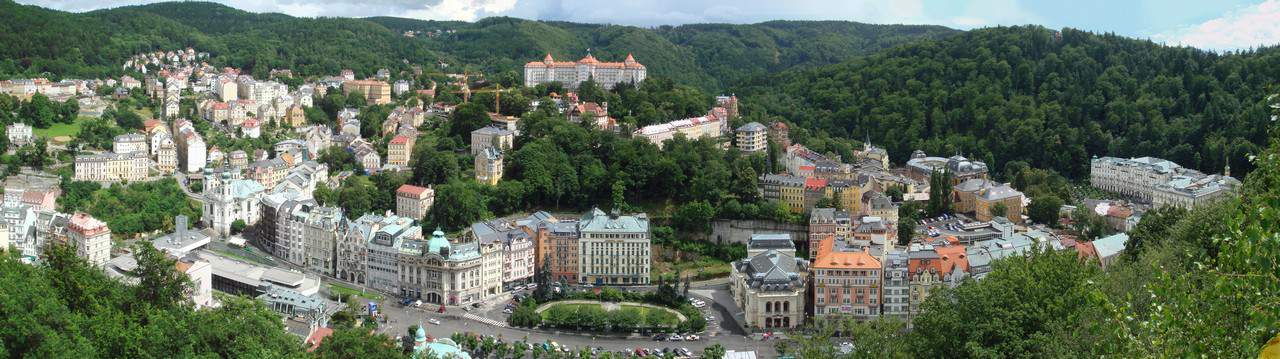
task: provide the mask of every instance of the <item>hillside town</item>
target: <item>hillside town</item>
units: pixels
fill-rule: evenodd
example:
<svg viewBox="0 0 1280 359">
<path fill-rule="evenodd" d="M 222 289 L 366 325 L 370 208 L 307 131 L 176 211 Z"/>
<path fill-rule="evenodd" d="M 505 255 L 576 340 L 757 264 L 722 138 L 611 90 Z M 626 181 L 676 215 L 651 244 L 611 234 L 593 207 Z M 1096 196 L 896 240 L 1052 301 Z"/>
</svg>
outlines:
<svg viewBox="0 0 1280 359">
<path fill-rule="evenodd" d="M 471 200 L 446 199 L 441 186 L 473 186 L 499 192 L 508 177 L 541 169 L 514 164 L 542 129 L 505 110 L 504 88 L 467 82 L 483 75 L 448 73 L 456 84 L 383 69 L 347 69 L 330 76 L 299 78 L 288 69 L 274 69 L 264 78 L 234 67 L 212 67 L 210 53 L 190 48 L 138 54 L 121 66 L 131 75 L 101 79 L 20 79 L 0 81 L 0 92 L 19 100 L 78 104 L 77 118 L 93 119 L 141 101 L 140 127 L 120 129 L 100 145 L 74 134 L 51 135 L 23 117 L 5 127 L 9 153 L 65 153 L 46 165 L 15 168 L 4 179 L 0 248 L 18 254 L 26 264 L 41 265 L 50 245 L 65 244 L 86 262 L 126 284 L 139 282 L 138 244 L 160 249 L 190 281 L 189 300 L 198 308 L 218 308 L 227 296 L 251 297 L 277 313 L 300 342 L 317 347 L 356 303 L 358 322 L 396 339 L 413 355 L 468 358 L 477 353 L 459 343 L 456 332 L 525 341 L 552 350 L 690 357 L 716 345 L 738 358 L 777 357 L 773 343 L 814 321 L 897 319 L 910 327 L 932 292 L 985 278 L 999 260 L 1041 252 L 1073 252 L 1082 261 L 1105 269 L 1125 252 L 1128 234 L 1146 213 L 1163 207 L 1198 208 L 1229 197 L 1242 185 L 1227 169 L 1211 175 L 1160 158 L 1093 157 L 1089 164 L 1092 197 L 1049 207 L 1050 222 L 1032 211 L 1037 201 L 981 159 L 916 150 L 901 164 L 868 138 L 847 155 L 815 150 L 796 140 L 787 121 L 747 122 L 735 94 L 716 95 L 694 116 L 638 125 L 601 102 L 579 100 L 586 86 L 606 90 L 643 83 L 652 74 L 630 53 L 620 62 L 603 62 L 589 53 L 575 62 L 558 61 L 550 54 L 524 65 L 522 89 L 554 87 L 558 90 L 531 105 L 599 134 L 644 140 L 662 151 L 684 142 L 710 143 L 713 151 L 757 159 L 767 171 L 751 173 L 749 192 L 794 220 L 708 218 L 696 224 L 714 230 L 686 232 L 670 209 L 635 199 L 568 204 L 481 218 L 453 231 L 438 218 Z M 115 191 L 139 184 L 173 182 L 194 212 L 152 219 L 162 224 L 122 234 L 113 222 L 79 209 L 64 212 L 69 184 Z M 382 189 L 381 176 L 414 175 L 436 158 L 420 158 L 421 148 L 452 140 L 439 135 L 460 128 L 449 121 L 481 98 L 495 102 L 475 130 L 467 129 L 450 165 L 467 182 L 408 183 Z M 555 322 L 558 300 L 593 306 L 591 298 L 608 294 L 625 299 L 622 306 L 605 304 L 601 314 L 633 310 L 663 317 L 609 336 Z M 669 253 L 677 240 L 744 249 L 741 255 L 716 264 L 720 271 L 674 269 Z M 384 210 L 346 205 L 358 180 L 391 205 Z M 1104 222 L 1101 231 L 1079 231 L 1058 223 Z M 322 109 L 339 95 L 347 99 L 330 119 Z M 526 325 L 524 311 L 536 311 L 540 324 Z"/>
</svg>

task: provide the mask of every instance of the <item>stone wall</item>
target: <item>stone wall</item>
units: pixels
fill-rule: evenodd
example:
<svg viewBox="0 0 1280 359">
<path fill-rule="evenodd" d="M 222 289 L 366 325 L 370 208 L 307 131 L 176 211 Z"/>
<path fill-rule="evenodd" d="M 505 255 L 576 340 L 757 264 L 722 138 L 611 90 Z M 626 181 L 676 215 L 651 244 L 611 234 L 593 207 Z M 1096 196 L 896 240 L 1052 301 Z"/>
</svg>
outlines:
<svg viewBox="0 0 1280 359">
<path fill-rule="evenodd" d="M 706 240 L 719 243 L 739 243 L 746 244 L 753 234 L 782 233 L 790 233 L 794 242 L 806 239 L 808 234 L 807 226 L 795 224 L 778 222 L 770 220 L 714 220 L 712 234 Z"/>
</svg>

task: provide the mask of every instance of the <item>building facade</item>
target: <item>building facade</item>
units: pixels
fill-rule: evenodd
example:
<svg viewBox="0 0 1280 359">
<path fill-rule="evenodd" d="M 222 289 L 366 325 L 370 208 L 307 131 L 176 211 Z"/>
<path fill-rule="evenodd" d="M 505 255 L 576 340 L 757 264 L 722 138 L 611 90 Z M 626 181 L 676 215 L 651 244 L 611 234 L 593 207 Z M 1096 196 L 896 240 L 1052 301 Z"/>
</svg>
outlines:
<svg viewBox="0 0 1280 359">
<path fill-rule="evenodd" d="M 647 285 L 650 281 L 650 243 L 649 220 L 645 214 L 632 215 L 607 214 L 598 209 L 593 209 L 584 216 L 578 224 L 580 236 L 578 251 L 579 263 L 578 271 L 579 283 L 588 283 L 598 285 Z"/>
<path fill-rule="evenodd" d="M 379 105 L 391 103 L 391 91 L 390 87 L 386 82 L 374 80 L 353 80 L 343 82 L 342 86 L 345 95 L 349 95 L 352 91 L 357 91 L 364 94 L 369 104 Z"/>
<path fill-rule="evenodd" d="M 899 249 L 884 252 L 882 263 L 882 305 L 881 314 L 886 317 L 894 317 L 904 321 L 909 321 L 910 308 L 909 293 L 910 288 L 909 277 L 908 257 L 906 251 Z"/>
<path fill-rule="evenodd" d="M 861 248 L 848 247 L 844 242 L 833 237 L 822 240 L 817 257 L 812 264 L 812 270 L 814 274 L 813 296 L 814 316 L 818 318 L 831 318 L 850 317 L 860 320 L 871 319 L 880 316 L 880 308 L 882 269 L 880 261 L 871 255 L 865 247 Z"/>
<path fill-rule="evenodd" d="M 415 141 L 413 137 L 402 135 L 396 135 L 388 142 L 387 155 L 387 165 L 398 166 L 403 169 L 408 167 L 411 159 L 411 155 Z"/>
<path fill-rule="evenodd" d="M 553 82 L 558 82 L 569 88 L 577 88 L 579 84 L 590 79 L 606 90 L 611 89 L 619 83 L 640 83 L 647 77 L 647 71 L 645 66 L 636 61 L 630 53 L 623 62 L 601 62 L 589 53 L 583 58 L 575 62 L 565 62 L 557 61 L 548 53 L 541 62 L 530 62 L 525 65 L 524 70 L 525 87 L 532 87 Z"/>
<path fill-rule="evenodd" d="M 474 163 L 474 168 L 475 176 L 477 181 L 488 185 L 497 185 L 501 180 L 503 176 L 504 157 L 503 153 L 495 148 L 487 148 L 479 154 L 475 156 Z"/>
<path fill-rule="evenodd" d="M 537 243 L 536 264 L 536 270 L 549 272 L 550 281 L 572 285 L 578 283 L 578 268 L 579 264 L 578 255 L 578 240 L 581 238 L 577 221 L 559 221 L 541 224 L 538 228 L 536 239 Z"/>
<path fill-rule="evenodd" d="M 69 242 L 76 250 L 77 255 L 95 266 L 101 266 L 110 259 L 111 241 L 111 232 L 107 224 L 85 213 L 76 213 L 70 219 L 67 233 Z"/>
<path fill-rule="evenodd" d="M 983 162 L 969 159 L 963 156 L 957 155 L 948 158 L 934 157 L 927 156 L 923 151 L 917 150 L 911 156 L 906 165 L 908 176 L 916 181 L 927 182 L 933 172 L 943 170 L 952 177 L 952 186 L 971 179 L 987 179 L 989 170 L 987 164 Z"/>
<path fill-rule="evenodd" d="M 767 151 L 768 135 L 767 127 L 757 122 L 751 122 L 736 129 L 736 145 L 739 151 L 747 153 L 752 153 Z"/>
<path fill-rule="evenodd" d="M 119 154 L 110 152 L 99 154 L 77 156 L 74 163 L 75 169 L 74 179 L 78 181 L 119 182 L 125 181 L 134 182 L 146 179 L 149 166 L 146 151 Z"/>
<path fill-rule="evenodd" d="M 470 149 L 472 155 L 478 155 L 488 148 L 496 148 L 501 151 L 506 151 L 512 148 L 515 135 L 512 131 L 496 126 L 486 126 L 471 132 Z"/>
<path fill-rule="evenodd" d="M 735 302 L 742 311 L 739 319 L 744 327 L 759 330 L 767 330 L 775 328 L 794 328 L 802 324 L 805 318 L 806 284 L 809 262 L 772 248 L 753 256 L 733 263 L 730 275 L 730 292 Z"/>
<path fill-rule="evenodd" d="M 396 214 L 399 216 L 417 219 L 423 219 L 433 204 L 435 195 L 434 190 L 429 187 L 422 187 L 406 184 L 398 188 L 396 192 Z"/>
<path fill-rule="evenodd" d="M 261 202 L 265 189 L 262 185 L 255 181 L 232 179 L 229 173 L 221 173 L 223 179 L 219 185 L 214 187 L 206 187 L 204 193 L 204 209 L 202 219 L 207 227 L 213 229 L 223 236 L 230 236 L 232 224 L 239 219 L 248 226 L 256 224 L 261 217 Z"/>
<path fill-rule="evenodd" d="M 124 154 L 136 152 L 145 152 L 148 150 L 147 139 L 144 135 L 137 133 L 130 133 L 119 135 L 113 138 L 113 148 L 112 152 L 120 154 Z"/>
</svg>

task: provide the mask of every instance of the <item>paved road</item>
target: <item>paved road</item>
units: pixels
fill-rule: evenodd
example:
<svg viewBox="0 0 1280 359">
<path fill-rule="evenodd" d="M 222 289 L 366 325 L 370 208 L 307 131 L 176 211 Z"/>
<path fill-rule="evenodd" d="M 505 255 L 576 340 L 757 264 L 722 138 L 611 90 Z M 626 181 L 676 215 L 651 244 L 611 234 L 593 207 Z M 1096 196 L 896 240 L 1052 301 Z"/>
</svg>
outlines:
<svg viewBox="0 0 1280 359">
<path fill-rule="evenodd" d="M 446 313 L 442 314 L 414 308 L 407 308 L 394 305 L 382 308 L 389 318 L 389 322 L 381 325 L 379 331 L 392 336 L 405 335 L 409 327 L 424 322 L 427 334 L 433 337 L 447 337 L 457 332 L 491 335 L 508 341 L 515 340 L 524 340 L 528 342 L 540 342 L 551 341 L 570 346 L 575 349 L 583 347 L 602 347 L 609 351 L 630 350 L 638 347 L 651 348 L 687 348 L 699 353 L 706 347 L 716 343 L 733 350 L 755 350 L 760 358 L 770 358 L 775 357 L 774 342 L 756 340 L 745 336 L 721 332 L 714 336 L 706 337 L 699 341 L 683 342 L 654 342 L 645 337 L 632 337 L 626 338 L 584 335 L 580 334 L 551 331 L 535 331 L 494 326 L 468 319 L 463 319 L 459 313 L 467 313 L 458 308 L 449 308 Z M 427 324 L 430 318 L 440 320 L 440 325 Z"/>
</svg>

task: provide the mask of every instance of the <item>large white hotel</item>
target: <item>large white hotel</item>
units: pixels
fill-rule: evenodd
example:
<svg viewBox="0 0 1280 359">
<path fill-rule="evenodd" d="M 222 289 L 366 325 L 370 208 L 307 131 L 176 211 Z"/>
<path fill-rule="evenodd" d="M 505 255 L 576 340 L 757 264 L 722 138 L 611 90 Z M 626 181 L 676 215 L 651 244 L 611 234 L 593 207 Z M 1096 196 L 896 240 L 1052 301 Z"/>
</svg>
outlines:
<svg viewBox="0 0 1280 359">
<path fill-rule="evenodd" d="M 525 87 L 532 87 L 542 83 L 559 82 L 570 88 L 577 88 L 581 82 L 592 79 L 604 89 L 612 89 L 617 83 L 640 83 L 646 78 L 646 67 L 635 60 L 629 53 L 623 62 L 602 62 L 598 60 L 589 53 L 583 58 L 575 62 L 563 61 L 555 61 L 549 52 L 541 62 L 530 62 L 526 64 L 524 69 Z"/>
<path fill-rule="evenodd" d="M 1215 174 L 1205 174 L 1195 170 L 1186 168 L 1167 160 L 1150 157 L 1130 158 L 1096 157 L 1091 160 L 1091 185 L 1098 188 L 1134 198 L 1144 202 L 1150 202 L 1154 207 L 1169 206 L 1193 208 L 1230 195 L 1239 187 L 1240 182 L 1225 173 L 1221 175 Z"/>
</svg>

